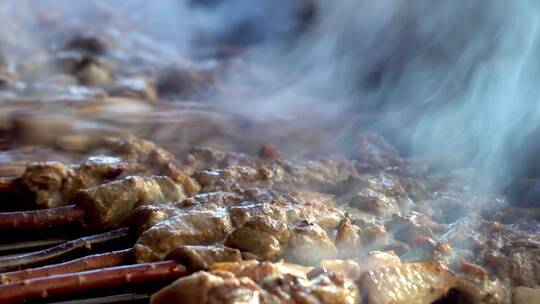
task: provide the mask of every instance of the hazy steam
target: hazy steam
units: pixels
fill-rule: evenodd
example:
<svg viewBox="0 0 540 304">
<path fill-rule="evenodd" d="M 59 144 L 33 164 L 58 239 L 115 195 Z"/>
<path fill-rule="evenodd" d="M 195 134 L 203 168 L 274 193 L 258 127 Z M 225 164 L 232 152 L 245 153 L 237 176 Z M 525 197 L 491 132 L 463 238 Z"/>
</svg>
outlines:
<svg viewBox="0 0 540 304">
<path fill-rule="evenodd" d="M 230 109 L 231 105 L 249 111 L 253 116 L 286 115 L 299 119 L 308 110 L 318 115 L 321 125 L 345 113 L 352 118 L 351 113 L 373 117 L 372 128 L 383 132 L 404 150 L 416 155 L 427 155 L 449 165 L 474 166 L 483 169 L 498 183 L 507 183 L 528 164 L 519 164 L 535 146 L 531 144 L 540 124 L 540 78 L 539 41 L 540 9 L 537 1 L 475 0 L 432 1 L 428 0 L 402 1 L 398 0 L 274 1 L 227 0 L 219 1 L 150 1 L 134 0 L 114 2 L 113 9 L 98 12 L 85 9 L 84 1 L 47 0 L 43 1 L 14 1 L 11 6 L 4 4 L 0 13 L 4 18 L 4 31 L 21 31 L 20 22 L 31 29 L 36 27 L 36 21 L 19 12 L 35 11 L 36 7 L 54 7 L 59 16 L 82 16 L 105 24 L 126 17 L 125 27 L 134 24 L 132 34 L 122 39 L 154 39 L 163 52 L 162 61 L 181 61 L 189 49 L 219 43 L 231 46 L 258 45 L 257 51 L 246 55 L 245 60 L 259 66 L 267 76 L 254 81 L 253 74 L 240 69 L 229 74 L 229 85 L 248 86 L 253 93 L 249 95 L 253 102 L 216 95 Z M 355 134 L 351 124 L 343 122 L 345 134 Z M 40 34 L 38 41 L 46 40 L 46 35 L 30 30 L 29 37 Z M 68 18 L 60 21 L 64 25 L 75 26 Z M 9 24 L 8 16 L 16 20 Z M 10 49 L 10 45 L 3 45 L 2 49 Z"/>
<path fill-rule="evenodd" d="M 539 41 L 540 9 L 536 1 L 464 0 L 437 2 L 426 0 L 404 1 L 393 0 L 373 1 L 344 0 L 336 2 L 320 1 L 316 3 L 316 16 L 310 28 L 302 35 L 288 43 L 267 43 L 262 54 L 257 54 L 253 60 L 266 66 L 281 82 L 271 84 L 280 89 L 269 95 L 265 94 L 263 105 L 257 104 L 256 108 L 265 115 L 271 112 L 300 112 L 304 109 L 318 108 L 320 112 L 330 115 L 355 109 L 358 114 L 379 116 L 373 127 L 382 131 L 413 153 L 433 157 L 444 164 L 477 167 L 485 171 L 495 182 L 505 184 L 529 164 L 524 163 L 527 152 L 535 148 L 533 135 L 540 125 L 540 78 Z M 270 18 L 264 18 L 261 26 L 267 27 Z"/>
</svg>

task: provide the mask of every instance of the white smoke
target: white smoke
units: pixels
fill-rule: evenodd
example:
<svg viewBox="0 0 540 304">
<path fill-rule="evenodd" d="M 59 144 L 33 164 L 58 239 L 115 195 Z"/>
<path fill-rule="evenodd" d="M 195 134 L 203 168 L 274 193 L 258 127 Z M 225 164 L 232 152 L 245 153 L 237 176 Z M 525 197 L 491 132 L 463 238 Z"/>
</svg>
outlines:
<svg viewBox="0 0 540 304">
<path fill-rule="evenodd" d="M 265 115 L 272 112 L 301 113 L 302 109 L 315 108 L 331 117 L 337 113 L 354 110 L 361 114 L 371 113 L 378 117 L 373 127 L 390 135 L 395 141 L 410 147 L 412 154 L 430 156 L 447 165 L 473 166 L 485 171 L 495 183 L 507 183 L 528 164 L 521 164 L 535 132 L 540 127 L 540 57 L 539 23 L 540 10 L 538 1 L 470 0 L 441 1 L 419 0 L 410 1 L 388 0 L 373 1 L 359 0 L 318 1 L 315 22 L 306 34 L 287 44 L 266 44 L 262 53 L 255 56 L 254 61 L 265 66 L 280 81 L 271 95 L 265 90 L 263 105 L 257 104 L 254 108 Z"/>
<path fill-rule="evenodd" d="M 324 124 L 346 114 L 354 121 L 354 115 L 372 116 L 374 122 L 371 127 L 384 133 L 413 154 L 433 157 L 448 165 L 473 166 L 484 170 L 495 182 L 505 184 L 529 164 L 523 162 L 540 124 L 540 77 L 539 42 L 540 4 L 534 0 L 463 0 L 443 1 L 421 0 L 352 0 L 330 1 L 316 0 L 278 1 L 221 0 L 161 1 L 103 1 L 104 11 L 92 11 L 100 1 L 36 0 L 6 1 L 0 7 L 5 31 L 21 30 L 20 23 L 30 28 L 29 36 L 41 34 L 34 31 L 36 24 L 24 11 L 34 12 L 48 8 L 57 15 L 100 19 L 105 29 L 110 22 L 123 21 L 124 26 L 133 26 L 131 33 L 121 39 L 154 39 L 155 45 L 163 50 L 161 57 L 155 60 L 171 61 L 180 60 L 190 48 L 212 41 L 233 45 L 257 45 L 257 50 L 244 56 L 245 62 L 257 66 L 264 77 L 254 78 L 253 70 L 245 71 L 245 65 L 227 75 L 228 85 L 250 88 L 249 100 L 240 96 L 237 100 L 228 95 L 217 96 L 227 107 L 249 111 L 253 116 L 290 115 L 291 120 L 300 119 L 308 112 L 318 115 L 320 124 Z M 59 18 L 60 28 L 72 26 L 69 18 Z M 343 120 L 338 122 L 350 133 L 351 123 Z M 5 42 L 1 49 L 9 49 Z"/>
</svg>

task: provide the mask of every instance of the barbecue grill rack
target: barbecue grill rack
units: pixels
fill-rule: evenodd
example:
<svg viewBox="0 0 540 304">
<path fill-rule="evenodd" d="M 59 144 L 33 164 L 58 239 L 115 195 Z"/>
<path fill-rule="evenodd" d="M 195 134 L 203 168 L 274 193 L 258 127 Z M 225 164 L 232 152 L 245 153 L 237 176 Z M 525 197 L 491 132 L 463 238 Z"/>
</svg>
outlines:
<svg viewBox="0 0 540 304">
<path fill-rule="evenodd" d="M 0 239 L 0 303 L 14 303 L 23 302 L 88 304 L 107 303 L 147 303 L 151 294 L 181 276 L 187 274 L 187 269 L 175 261 L 136 264 L 132 255 L 131 248 L 136 239 L 127 227 L 90 234 L 82 227 L 82 211 L 73 205 L 49 210 L 5 211 L 0 214 L 0 227 L 3 232 Z M 45 221 L 42 216 L 47 213 L 51 215 Z"/>
</svg>

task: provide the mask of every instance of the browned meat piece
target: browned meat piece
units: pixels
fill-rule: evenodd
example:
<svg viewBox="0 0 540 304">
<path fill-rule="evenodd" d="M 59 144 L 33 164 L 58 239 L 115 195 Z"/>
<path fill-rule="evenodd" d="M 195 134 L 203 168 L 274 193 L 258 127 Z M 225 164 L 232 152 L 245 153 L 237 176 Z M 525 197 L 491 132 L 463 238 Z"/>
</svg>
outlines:
<svg viewBox="0 0 540 304">
<path fill-rule="evenodd" d="M 422 236 L 431 237 L 435 236 L 434 235 L 433 229 L 443 229 L 438 224 L 434 223 L 428 218 L 422 214 L 414 212 L 409 213 L 405 214 L 398 213 L 394 214 L 392 220 L 387 223 L 388 230 L 394 232 L 394 238 L 398 240 L 403 242 L 410 243 L 417 237 Z"/>
<path fill-rule="evenodd" d="M 340 257 L 357 257 L 362 250 L 362 246 L 360 236 L 361 232 L 360 228 L 352 223 L 349 217 L 347 217 L 342 220 L 337 229 L 335 241 Z"/>
<path fill-rule="evenodd" d="M 386 230 L 385 226 L 378 224 L 372 224 L 365 228 L 362 234 L 362 243 L 368 248 L 372 250 L 387 246 L 390 239 L 390 234 Z"/>
<path fill-rule="evenodd" d="M 129 216 L 134 209 L 141 205 L 152 203 L 157 203 L 178 202 L 186 197 L 184 189 L 176 184 L 169 177 L 159 176 L 146 177 L 133 176 L 86 189 L 80 190 L 76 193 L 74 200 L 85 210 L 85 214 L 88 224 L 93 227 L 108 228 L 115 227 L 123 223 Z"/>
<path fill-rule="evenodd" d="M 302 223 L 294 225 L 287 225 L 282 222 L 274 220 L 268 217 L 264 217 L 258 216 L 251 219 L 238 228 L 225 240 L 225 244 L 234 248 L 237 248 L 261 260 L 277 260 L 284 257 L 289 260 L 302 264 L 314 264 L 321 260 L 335 257 L 337 253 L 337 249 L 324 230 L 314 223 Z"/>
<path fill-rule="evenodd" d="M 250 218 L 258 215 L 269 216 L 276 220 L 285 221 L 293 221 L 308 220 L 317 223 L 323 227 L 330 229 L 338 224 L 342 216 L 340 212 L 334 207 L 333 197 L 313 192 L 282 193 L 268 189 L 259 189 L 253 188 L 231 192 L 219 192 L 201 193 L 171 205 L 155 204 L 144 205 L 135 210 L 130 221 L 136 229 L 141 232 L 170 217 L 184 213 L 188 210 L 209 210 L 219 208 L 226 208 L 235 227 L 240 226 Z M 291 208 L 285 208 L 290 201 L 303 206 L 301 209 Z M 318 216 L 323 214 L 326 216 Z"/>
<path fill-rule="evenodd" d="M 196 245 L 184 245 L 186 246 L 181 246 L 173 250 L 165 259 L 173 259 L 180 262 L 191 270 L 207 270 L 216 263 L 229 262 L 238 262 L 242 260 L 241 254 L 239 250 L 219 245 L 204 246 Z"/>
<path fill-rule="evenodd" d="M 455 286 L 455 277 L 442 263 L 436 262 L 425 262 L 423 263 L 416 263 L 404 264 L 397 266 L 386 266 L 376 270 L 365 272 L 360 278 L 358 283 L 367 294 L 368 303 L 383 304 L 404 304 L 408 303 L 429 304 L 445 295 L 449 289 Z"/>
<path fill-rule="evenodd" d="M 500 279 L 509 279 L 514 286 L 521 286 L 532 287 L 540 285 L 540 243 L 525 240 L 521 241 L 515 241 L 507 244 L 498 251 L 494 251 L 490 252 L 489 265 Z"/>
<path fill-rule="evenodd" d="M 264 291 L 259 288 L 253 281 L 248 278 L 227 278 L 220 284 L 211 288 L 208 292 L 205 303 L 212 304 L 217 304 L 222 303 L 226 304 L 245 303 L 253 303 L 254 301 L 258 301 Z"/>
<path fill-rule="evenodd" d="M 461 273 L 456 275 L 456 285 L 455 289 L 460 293 L 462 297 L 473 303 L 481 303 L 492 304 L 500 303 L 502 304 L 511 303 L 511 293 L 506 285 L 498 280 L 492 280 L 487 277 L 487 275 L 482 275 L 467 273 Z"/>
<path fill-rule="evenodd" d="M 324 260 L 320 262 L 320 267 L 314 269 L 310 272 L 310 276 L 314 273 L 316 274 L 322 271 L 323 272 L 328 271 L 342 274 L 352 279 L 358 279 L 362 273 L 369 271 L 378 269 L 385 266 L 397 266 L 401 265 L 401 261 L 398 256 L 391 252 L 387 252 L 371 251 L 366 257 L 356 261 L 352 260 Z"/>
<path fill-rule="evenodd" d="M 434 260 L 448 262 L 453 258 L 453 252 L 450 245 L 446 243 L 434 240 L 428 237 L 424 236 L 418 236 L 411 241 L 410 247 L 412 248 L 411 252 L 408 252 L 406 256 L 407 257 L 417 260 Z"/>
<path fill-rule="evenodd" d="M 182 214 L 191 209 L 202 210 L 208 210 L 223 207 L 236 206 L 247 199 L 239 193 L 229 192 L 214 192 L 212 193 L 202 193 L 188 198 L 180 202 L 174 202 L 170 204 L 163 204 L 153 203 L 140 206 L 133 211 L 129 219 L 130 226 L 141 233 L 153 226 L 171 217 Z M 233 221 L 235 221 L 235 217 L 233 215 Z"/>
<path fill-rule="evenodd" d="M 185 278 L 180 279 L 152 296 L 151 303 L 155 304 L 164 303 L 264 303 L 268 304 L 279 303 L 312 303 L 316 304 L 331 303 L 342 303 L 353 304 L 360 303 L 360 293 L 353 281 L 341 275 L 333 273 L 324 273 L 308 279 L 303 271 L 278 263 L 241 262 L 235 263 L 216 264 L 213 273 L 199 272 Z"/>
<path fill-rule="evenodd" d="M 234 230 L 228 215 L 223 209 L 216 209 L 207 211 L 189 211 L 183 214 L 175 216 L 156 225 L 144 232 L 139 239 L 134 247 L 134 252 L 138 261 L 153 260 L 151 261 L 161 260 L 174 249 L 183 245 L 208 245 L 220 243 Z"/>
<path fill-rule="evenodd" d="M 194 245 L 219 244 L 223 242 L 227 245 L 256 256 L 260 254 L 268 258 L 288 257 L 306 263 L 312 263 L 324 258 L 336 257 L 337 250 L 324 229 L 332 230 L 336 228 L 343 216 L 336 208 L 315 201 L 305 203 L 301 193 L 284 194 L 268 189 L 247 189 L 249 190 L 236 192 L 244 197 L 241 203 L 231 206 L 226 202 L 219 202 L 220 198 L 228 197 L 214 194 L 208 198 L 218 199 L 218 201 L 210 201 L 196 205 L 184 202 L 175 205 L 179 211 L 173 211 L 167 208 L 154 208 L 159 214 L 154 217 L 150 214 L 154 211 L 147 208 L 145 212 L 148 219 L 158 218 L 163 219 L 170 215 L 175 215 L 159 223 L 142 233 L 135 247 L 135 253 L 139 261 L 161 259 L 177 246 L 186 245 Z M 305 255 L 306 250 L 313 250 L 316 254 Z"/>
<path fill-rule="evenodd" d="M 261 283 L 261 287 L 269 293 L 269 303 L 318 303 L 323 304 L 328 303 L 357 304 L 361 303 L 360 291 L 354 282 L 341 275 L 333 273 L 325 273 L 307 280 L 303 280 L 289 274 L 281 277 L 269 277 Z"/>
<path fill-rule="evenodd" d="M 187 160 L 188 165 L 195 170 L 221 169 L 227 167 L 236 165 L 256 167 L 258 163 L 257 157 L 251 156 L 246 154 L 229 152 L 205 147 L 195 147 L 190 150 Z"/>
<path fill-rule="evenodd" d="M 130 227 L 131 227 L 140 234 L 155 225 L 159 223 L 182 213 L 182 210 L 177 207 L 174 203 L 167 204 L 159 203 L 150 203 L 138 207 L 134 210 L 128 218 L 127 221 Z"/>
<path fill-rule="evenodd" d="M 128 164 L 116 158 L 108 157 L 91 157 L 77 167 L 69 167 L 61 163 L 57 162 L 31 163 L 27 168 L 21 179 L 26 191 L 30 192 L 35 194 L 35 203 L 40 207 L 45 207 L 49 208 L 70 203 L 76 191 L 82 189 L 100 184 L 118 176 L 128 169 Z"/>
<path fill-rule="evenodd" d="M 257 259 L 275 261 L 283 256 L 283 251 L 282 244 L 287 240 L 289 231 L 287 225 L 280 221 L 276 221 L 269 217 L 257 216 L 248 220 L 242 225 L 236 229 L 229 235 L 225 241 L 225 245 L 239 249 L 244 252 L 248 252 L 254 255 Z"/>
<path fill-rule="evenodd" d="M 470 216 L 455 223 L 449 231 L 443 235 L 443 240 L 452 246 L 454 253 L 454 260 L 463 261 L 484 265 L 490 274 L 495 274 L 499 279 L 509 281 L 512 286 L 525 286 L 532 287 L 540 284 L 540 239 L 538 235 L 538 221 L 523 222 L 520 224 L 506 225 L 496 222 L 483 220 L 475 216 Z"/>
<path fill-rule="evenodd" d="M 305 222 L 294 225 L 290 228 L 290 235 L 286 247 L 286 256 L 288 259 L 297 263 L 311 265 L 315 264 L 324 259 L 331 259 L 337 257 L 337 250 L 334 244 L 325 231 L 321 227 L 314 223 Z"/>
<path fill-rule="evenodd" d="M 48 208 L 71 203 L 77 191 L 102 184 L 124 175 L 150 175 L 155 173 L 169 176 L 176 182 L 180 183 L 188 194 L 193 195 L 199 191 L 199 185 L 188 176 L 187 172 L 174 158 L 170 153 L 158 147 L 153 143 L 133 137 L 129 137 L 124 141 L 114 140 L 109 144 L 122 157 L 106 157 L 102 156 L 89 158 L 78 166 L 70 166 L 57 162 L 47 162 L 31 163 L 27 168 L 21 179 L 24 187 L 23 191 L 29 192 L 35 195 L 35 203 L 39 206 Z"/>
<path fill-rule="evenodd" d="M 389 196 L 384 194 L 380 192 L 375 191 L 369 188 L 366 188 L 355 194 L 351 199 L 350 206 L 368 212 L 372 213 L 379 217 L 386 217 L 398 211 L 400 207 L 395 197 Z"/>
<path fill-rule="evenodd" d="M 175 282 L 153 295 L 150 303 L 156 304 L 163 303 L 174 303 L 197 304 L 202 303 L 207 304 L 232 303 L 259 303 L 264 292 L 257 284 L 247 277 L 234 278 L 231 274 L 221 273 L 217 275 L 204 272 L 198 272 Z"/>
<path fill-rule="evenodd" d="M 514 302 L 516 304 L 522 304 L 535 303 L 533 302 L 539 299 L 540 299 L 540 288 L 539 288 L 517 287 L 514 292 L 514 298 L 513 296 Z"/>
<path fill-rule="evenodd" d="M 171 153 L 159 147 L 155 143 L 131 136 L 123 140 L 114 140 L 111 144 L 112 148 L 118 153 L 120 153 L 122 158 L 134 163 L 139 167 L 139 171 L 149 174 L 162 175 L 168 176 L 176 182 L 180 182 L 189 195 L 193 195 L 199 192 L 200 186 L 194 180 L 189 177 L 189 170 L 180 164 Z"/>
<path fill-rule="evenodd" d="M 223 283 L 224 279 L 220 276 L 204 272 L 198 272 L 184 278 L 178 280 L 162 289 L 153 295 L 151 301 L 152 304 L 170 304 L 174 303 L 195 304 L 206 303 L 208 297 L 208 293 L 211 288 Z"/>
<path fill-rule="evenodd" d="M 248 260 L 247 261 L 224 263 L 216 263 L 211 267 L 211 271 L 215 273 L 228 272 L 233 274 L 238 277 L 248 277 L 257 283 L 261 283 L 265 278 L 273 276 L 278 276 L 286 274 L 290 274 L 300 278 L 307 278 L 306 274 L 307 274 L 312 270 L 311 268 L 289 263 L 279 262 L 274 263 L 265 261 Z"/>
<path fill-rule="evenodd" d="M 228 191 L 238 188 L 261 187 L 271 187 L 283 191 L 311 190 L 326 193 L 341 192 L 349 186 L 347 184 L 359 176 L 352 163 L 344 158 L 336 157 L 329 157 L 315 161 L 307 162 L 303 164 L 299 165 L 283 160 L 277 160 L 267 159 L 261 162 L 258 166 L 232 165 L 222 169 L 206 170 L 195 172 L 194 177 L 201 184 L 203 192 L 214 191 Z"/>
<path fill-rule="evenodd" d="M 70 171 L 68 167 L 58 162 L 48 162 L 46 163 L 34 163 L 28 167 L 22 177 L 22 183 L 29 192 L 33 192 L 36 196 L 35 201 L 38 206 L 47 207 L 55 207 L 64 204 L 63 189 L 64 184 L 69 175 Z"/>
</svg>

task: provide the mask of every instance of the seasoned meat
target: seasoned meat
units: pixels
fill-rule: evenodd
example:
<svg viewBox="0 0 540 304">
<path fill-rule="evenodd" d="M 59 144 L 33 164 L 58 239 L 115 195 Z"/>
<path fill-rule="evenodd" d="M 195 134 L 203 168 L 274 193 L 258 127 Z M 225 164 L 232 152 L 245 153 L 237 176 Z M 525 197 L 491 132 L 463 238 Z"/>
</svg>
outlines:
<svg viewBox="0 0 540 304">
<path fill-rule="evenodd" d="M 335 240 L 336 246 L 338 250 L 340 257 L 357 257 L 362 249 L 361 238 L 360 240 L 361 229 L 356 225 L 352 223 L 349 217 L 345 217 L 340 223 L 337 229 Z"/>
<path fill-rule="evenodd" d="M 95 227 L 115 227 L 123 223 L 138 206 L 150 203 L 178 202 L 186 197 L 184 189 L 176 184 L 169 177 L 159 176 L 143 177 L 135 176 L 131 176 L 120 180 L 111 182 L 86 189 L 80 190 L 76 193 L 74 200 L 86 211 L 85 213 L 88 224 Z"/>
<path fill-rule="evenodd" d="M 202 186 L 202 191 L 215 191 L 220 190 L 228 191 L 238 188 L 261 187 L 270 187 L 284 191 L 289 191 L 308 190 L 329 193 L 337 192 L 346 188 L 349 182 L 359 175 L 351 162 L 341 157 L 328 157 L 315 161 L 310 161 L 299 165 L 284 160 L 264 159 L 256 166 L 236 165 L 228 166 L 222 169 L 204 170 L 195 172 L 194 177 Z"/>
<path fill-rule="evenodd" d="M 257 216 L 248 220 L 242 225 L 236 229 L 229 235 L 225 241 L 225 245 L 239 249 L 244 252 L 248 252 L 261 260 L 268 260 L 273 261 L 277 260 L 283 256 L 283 251 L 282 244 L 285 243 L 289 236 L 288 228 L 286 224 L 280 221 L 276 221 L 269 217 Z"/>
<path fill-rule="evenodd" d="M 521 286 L 532 287 L 540 285 L 540 243 L 525 241 L 523 243 L 513 242 L 505 245 L 501 250 L 488 252 L 489 265 L 500 279 L 510 279 L 514 286 Z"/>
<path fill-rule="evenodd" d="M 29 166 L 22 177 L 22 183 L 29 192 L 35 193 L 36 197 L 35 201 L 38 206 L 49 207 L 57 206 L 64 203 L 63 188 L 65 181 L 69 175 L 69 168 L 58 162 L 49 162 L 45 163 L 35 163 Z"/>
<path fill-rule="evenodd" d="M 185 170 L 174 158 L 170 153 L 158 147 L 154 143 L 132 137 L 122 140 L 115 140 L 110 143 L 121 157 L 106 157 L 102 156 L 90 157 L 77 166 L 69 166 L 59 162 L 39 162 L 30 164 L 21 178 L 23 191 L 31 193 L 35 196 L 35 203 L 40 207 L 50 208 L 71 203 L 77 191 L 96 186 L 126 175 L 149 175 L 156 174 L 168 176 L 181 185 L 187 194 L 192 195 L 199 191 L 200 187 L 194 180 L 190 178 Z"/>
<path fill-rule="evenodd" d="M 308 279 L 304 273 L 295 269 L 289 269 L 287 265 L 267 263 L 249 262 L 245 263 L 235 263 L 217 264 L 212 273 L 199 272 L 178 280 L 152 296 L 151 303 L 155 304 L 164 303 L 264 303 L 268 304 L 279 303 L 344 303 L 351 304 L 360 303 L 361 299 L 359 290 L 353 281 L 339 274 L 331 273 L 324 273 Z"/>
<path fill-rule="evenodd" d="M 315 268 L 310 274 L 328 271 L 342 274 L 352 279 L 356 279 L 360 277 L 361 274 L 367 271 L 376 270 L 385 266 L 397 266 L 401 265 L 401 261 L 398 256 L 392 253 L 385 252 L 371 251 L 367 256 L 358 260 L 321 260 L 319 268 Z"/>
<path fill-rule="evenodd" d="M 304 263 L 313 263 L 324 258 L 336 257 L 337 249 L 325 229 L 334 231 L 344 216 L 335 208 L 320 202 L 301 199 L 302 193 L 287 194 L 267 189 L 249 189 L 237 193 L 243 197 L 240 203 L 230 206 L 231 202 L 239 201 L 235 196 L 214 194 L 204 197 L 207 201 L 196 204 L 190 199 L 174 206 L 178 208 L 175 212 L 168 206 L 161 208 L 147 208 L 143 211 L 135 211 L 136 214 L 146 213 L 145 218 L 152 220 L 158 218 L 164 220 L 142 233 L 135 247 L 135 253 L 139 261 L 157 260 L 161 259 L 177 246 L 201 244 L 220 244 L 224 242 L 227 246 L 239 249 L 254 257 L 273 259 L 286 257 Z M 306 250 L 318 253 L 305 255 Z M 315 197 L 312 193 L 307 197 Z M 155 217 L 150 214 L 156 212 Z"/>
<path fill-rule="evenodd" d="M 302 222 L 292 226 L 290 229 L 290 235 L 286 247 L 286 256 L 288 259 L 297 263 L 310 265 L 317 263 L 321 260 L 326 259 L 331 259 L 336 257 L 338 252 L 333 242 L 327 234 L 321 227 L 314 223 Z"/>
<path fill-rule="evenodd" d="M 209 245 L 222 243 L 225 238 L 234 230 L 228 215 L 223 209 L 216 209 L 207 211 L 189 211 L 183 214 L 175 216 L 160 223 L 152 227 L 143 233 L 134 247 L 134 252 L 138 261 L 152 261 L 161 260 L 174 249 L 183 245 Z"/>
<path fill-rule="evenodd" d="M 44 207 L 49 208 L 70 203 L 77 190 L 83 189 L 101 184 L 118 176 L 128 170 L 129 164 L 119 159 L 111 157 L 91 157 L 78 166 L 70 167 L 58 162 L 51 162 L 33 163 L 29 165 L 21 178 L 25 190 L 35 194 L 35 203 L 40 207 Z"/>
<path fill-rule="evenodd" d="M 522 304 L 533 303 L 539 299 L 540 299 L 540 288 L 534 288 L 524 287 L 520 286 L 515 289 L 514 294 L 514 303 L 517 304 Z"/>
<path fill-rule="evenodd" d="M 307 279 L 307 275 L 311 270 L 311 268 L 282 262 L 262 262 L 254 260 L 249 260 L 247 261 L 236 262 L 218 263 L 214 264 L 211 268 L 211 271 L 216 273 L 223 272 L 228 272 L 238 277 L 248 277 L 257 283 L 261 283 L 266 277 L 278 276 L 286 274 L 294 275 L 295 277 Z"/>
<path fill-rule="evenodd" d="M 333 273 L 327 273 L 314 277 L 309 280 L 303 280 L 289 274 L 281 277 L 270 277 L 266 279 L 261 283 L 261 287 L 270 294 L 270 298 L 269 303 L 318 303 L 322 304 L 329 303 L 358 304 L 362 301 L 359 290 L 352 280 L 350 280 L 341 275 Z"/>
<path fill-rule="evenodd" d="M 503 303 L 511 303 L 511 294 L 503 282 L 496 280 L 492 280 L 487 277 L 487 275 L 482 275 L 471 273 L 460 273 L 456 275 L 456 284 L 455 289 L 464 295 L 464 297 L 473 303 L 484 303 L 488 304 Z"/>
<path fill-rule="evenodd" d="M 195 171 L 215 169 L 222 169 L 231 166 L 244 166 L 257 167 L 259 162 L 257 157 L 241 153 L 237 153 L 219 150 L 206 147 L 193 147 L 190 151 L 187 157 L 187 164 Z"/>
<path fill-rule="evenodd" d="M 447 293 L 449 289 L 455 286 L 455 277 L 442 263 L 436 262 L 425 262 L 423 263 L 416 263 L 404 264 L 396 266 L 387 266 L 362 274 L 359 280 L 359 284 L 367 294 L 368 303 L 373 303 L 380 304 L 387 303 L 404 304 L 409 303 L 428 304 L 433 302 Z"/>
<path fill-rule="evenodd" d="M 172 259 L 181 262 L 192 270 L 207 270 L 216 263 L 231 262 L 238 262 L 242 260 L 241 253 L 239 250 L 230 248 L 225 246 L 217 245 L 204 246 L 198 245 L 184 245 L 173 250 L 165 259 Z"/>
<path fill-rule="evenodd" d="M 177 303 L 192 304 L 207 303 L 208 295 L 210 289 L 221 284 L 224 280 L 222 277 L 205 272 L 198 272 L 180 279 L 162 289 L 153 295 L 150 303 L 155 304 L 168 304 Z"/>
<path fill-rule="evenodd" d="M 538 222 L 533 220 L 522 224 L 504 225 L 497 222 L 481 220 L 477 217 L 471 216 L 455 223 L 447 233 L 443 235 L 443 239 L 455 250 L 454 259 L 484 265 L 487 271 L 504 281 L 509 280 L 512 286 L 525 286 L 532 287 L 540 284 L 540 240 L 537 232 Z"/>
</svg>

